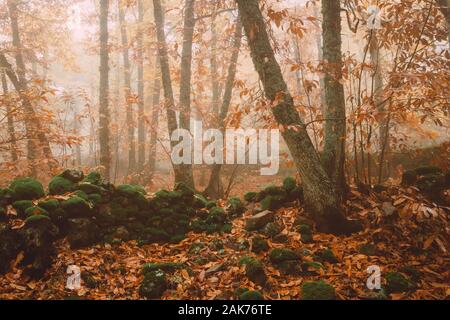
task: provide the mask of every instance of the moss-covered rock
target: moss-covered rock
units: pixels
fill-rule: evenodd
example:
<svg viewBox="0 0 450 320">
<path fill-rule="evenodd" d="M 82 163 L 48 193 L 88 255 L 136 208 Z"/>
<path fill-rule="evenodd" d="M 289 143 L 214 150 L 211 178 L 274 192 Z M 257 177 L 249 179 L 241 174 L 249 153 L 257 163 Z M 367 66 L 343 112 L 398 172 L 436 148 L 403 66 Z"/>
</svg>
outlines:
<svg viewBox="0 0 450 320">
<path fill-rule="evenodd" d="M 27 209 L 34 206 L 33 202 L 30 200 L 20 200 L 12 203 L 13 208 L 15 209 L 19 218 L 24 219 L 27 217 L 26 213 L 25 213 Z"/>
<path fill-rule="evenodd" d="M 14 197 L 13 191 L 9 188 L 1 189 L 0 187 L 0 206 L 6 206 L 10 204 L 14 201 L 13 197 Z"/>
<path fill-rule="evenodd" d="M 44 209 L 49 213 L 54 211 L 60 207 L 60 204 L 58 200 L 56 199 L 48 199 L 46 200 L 40 201 L 38 204 L 38 206 Z"/>
<path fill-rule="evenodd" d="M 331 249 L 327 248 L 316 252 L 316 257 L 322 261 L 328 262 L 333 264 L 338 262 L 338 260 Z"/>
<path fill-rule="evenodd" d="M 272 238 L 276 236 L 282 232 L 283 228 L 282 226 L 275 222 L 270 222 L 265 226 L 263 231 L 265 235 Z"/>
<path fill-rule="evenodd" d="M 400 273 L 396 272 L 388 272 L 385 277 L 386 281 L 386 283 L 385 288 L 387 293 L 392 293 L 405 292 L 410 290 L 413 289 L 413 284 L 410 280 Z"/>
<path fill-rule="evenodd" d="M 84 199 L 78 196 L 74 195 L 68 199 L 61 202 L 61 208 L 67 213 L 67 217 L 70 218 L 78 218 L 91 217 L 93 213 L 92 208 L 90 203 Z"/>
<path fill-rule="evenodd" d="M 38 206 L 34 206 L 27 208 L 25 211 L 25 215 L 28 217 L 30 217 L 34 215 L 44 215 L 48 216 L 49 215 L 47 211 L 44 209 Z"/>
<path fill-rule="evenodd" d="M 46 224 L 51 222 L 50 216 L 42 214 L 40 215 L 31 215 L 27 218 L 25 220 L 25 224 L 28 226 L 39 226 L 45 223 Z"/>
<path fill-rule="evenodd" d="M 65 178 L 60 176 L 55 176 L 57 177 L 53 177 L 48 186 L 50 196 L 51 195 L 61 195 L 70 192 L 74 191 L 76 187 L 76 184 L 69 180 Z"/>
<path fill-rule="evenodd" d="M 295 178 L 293 177 L 286 177 L 283 182 L 283 187 L 287 192 L 291 192 L 292 191 L 297 187 L 297 183 Z"/>
<path fill-rule="evenodd" d="M 90 219 L 86 218 L 80 218 L 76 219 L 68 219 L 68 234 L 67 239 L 72 249 L 76 249 L 86 247 L 96 243 L 99 239 L 100 230 L 98 226 Z"/>
<path fill-rule="evenodd" d="M 227 204 L 227 212 L 232 216 L 238 216 L 242 215 L 245 211 L 245 207 L 239 197 L 232 197 L 228 199 Z"/>
<path fill-rule="evenodd" d="M 312 230 L 310 226 L 308 225 L 300 225 L 296 228 L 299 232 L 300 233 L 302 242 L 309 243 L 313 241 Z"/>
<path fill-rule="evenodd" d="M 290 275 L 296 275 L 302 272 L 300 262 L 301 258 L 297 253 L 290 249 L 284 248 L 277 248 L 272 250 L 269 254 L 269 259 L 273 265 L 283 273 Z"/>
<path fill-rule="evenodd" d="M 244 292 L 239 296 L 240 301 L 241 300 L 264 300 L 264 299 L 263 295 L 259 292 L 257 291 L 249 290 Z"/>
<path fill-rule="evenodd" d="M 330 285 L 323 281 L 314 281 L 312 282 L 308 282 L 304 283 L 301 287 L 301 300 L 335 300 L 336 296 L 335 289 Z"/>
<path fill-rule="evenodd" d="M 258 193 L 254 192 L 247 192 L 244 196 L 244 200 L 248 202 L 254 202 L 258 199 L 257 198 Z"/>
<path fill-rule="evenodd" d="M 165 273 L 161 270 L 154 270 L 145 274 L 144 279 L 141 284 L 139 288 L 139 293 L 141 297 L 149 299 L 156 299 L 161 298 L 167 288 L 168 282 Z"/>
<path fill-rule="evenodd" d="M 252 238 L 252 251 L 256 253 L 267 251 L 269 248 L 268 242 L 266 240 L 259 236 L 256 236 Z"/>
<path fill-rule="evenodd" d="M 105 182 L 104 181 L 100 173 L 98 172 L 91 172 L 81 181 L 96 185 L 100 186 L 101 185 Z"/>
<path fill-rule="evenodd" d="M 84 178 L 84 174 L 82 171 L 74 169 L 66 169 L 60 174 L 58 175 L 74 183 L 77 183 L 83 180 Z"/>
<path fill-rule="evenodd" d="M 45 192 L 42 184 L 38 181 L 32 178 L 22 178 L 14 180 L 10 185 L 9 188 L 13 193 L 13 197 L 15 201 L 22 200 L 32 200 L 41 198 L 45 196 Z"/>
<path fill-rule="evenodd" d="M 274 210 L 278 209 L 284 205 L 286 199 L 284 195 L 267 195 L 261 202 L 261 209 L 264 210 Z"/>
<path fill-rule="evenodd" d="M 245 265 L 245 272 L 248 279 L 255 283 L 259 285 L 264 286 L 267 281 L 267 277 L 262 263 L 258 260 L 252 257 L 246 256 L 244 256 L 240 261 L 240 265 Z"/>
</svg>

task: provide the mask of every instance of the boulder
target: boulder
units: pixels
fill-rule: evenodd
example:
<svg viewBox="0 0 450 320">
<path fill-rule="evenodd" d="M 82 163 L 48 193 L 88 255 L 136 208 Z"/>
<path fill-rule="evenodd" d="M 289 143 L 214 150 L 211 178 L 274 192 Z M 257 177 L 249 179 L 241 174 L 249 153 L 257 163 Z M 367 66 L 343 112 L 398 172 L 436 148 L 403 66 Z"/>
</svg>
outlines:
<svg viewBox="0 0 450 320">
<path fill-rule="evenodd" d="M 9 188 L 12 191 L 14 200 L 18 201 L 19 200 L 32 200 L 41 198 L 45 196 L 45 192 L 42 184 L 38 181 L 32 178 L 22 178 L 14 180 L 10 185 Z"/>
<path fill-rule="evenodd" d="M 34 206 L 33 202 L 30 200 L 20 200 L 12 203 L 12 207 L 16 210 L 18 218 L 22 219 L 26 219 L 27 215 L 26 214 L 26 210 L 29 208 Z"/>
<path fill-rule="evenodd" d="M 257 230 L 263 227 L 268 223 L 273 221 L 275 216 L 273 211 L 266 210 L 264 211 L 259 213 L 247 219 L 245 229 L 248 231 L 252 231 Z"/>
<path fill-rule="evenodd" d="M 51 180 L 48 187 L 49 193 L 51 195 L 60 195 L 74 191 L 76 187 L 75 183 L 65 178 L 60 176 L 56 176 Z"/>
<path fill-rule="evenodd" d="M 256 236 L 252 238 L 252 252 L 258 253 L 263 252 L 268 250 L 269 248 L 268 242 L 266 240 L 259 236 Z"/>
<path fill-rule="evenodd" d="M 263 286 L 265 285 L 267 281 L 267 277 L 262 263 L 258 260 L 252 257 L 246 256 L 240 259 L 240 261 L 241 265 L 245 265 L 245 271 L 247 278 L 256 284 Z"/>
<path fill-rule="evenodd" d="M 63 171 L 59 176 L 64 178 L 74 183 L 77 183 L 83 180 L 84 178 L 84 174 L 81 170 L 71 169 L 67 169 Z"/>
<path fill-rule="evenodd" d="M 144 279 L 141 284 L 139 288 L 139 293 L 141 297 L 149 299 L 157 299 L 161 298 L 167 288 L 168 282 L 165 273 L 161 270 L 154 270 L 144 274 Z"/>
<path fill-rule="evenodd" d="M 336 300 L 336 295 L 335 290 L 332 286 L 321 280 L 322 281 L 318 281 L 306 282 L 301 286 L 301 300 Z"/>
<path fill-rule="evenodd" d="M 76 195 L 75 195 L 70 198 L 61 202 L 61 208 L 66 212 L 67 216 L 67 218 L 81 218 L 90 217 L 93 215 L 92 208 L 91 204 L 84 199 Z"/>
</svg>

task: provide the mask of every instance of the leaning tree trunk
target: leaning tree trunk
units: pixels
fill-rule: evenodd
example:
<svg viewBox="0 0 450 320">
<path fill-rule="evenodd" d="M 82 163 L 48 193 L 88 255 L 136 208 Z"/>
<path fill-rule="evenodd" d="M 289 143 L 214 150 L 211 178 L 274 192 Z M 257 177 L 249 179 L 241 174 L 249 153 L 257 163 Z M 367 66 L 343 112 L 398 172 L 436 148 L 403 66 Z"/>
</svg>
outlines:
<svg viewBox="0 0 450 320">
<path fill-rule="evenodd" d="M 164 28 L 164 16 L 160 0 L 153 0 L 155 24 L 156 24 L 158 45 L 158 53 L 160 60 L 161 73 L 166 107 L 169 136 L 178 128 L 177 125 L 176 114 L 174 109 L 175 103 L 171 79 L 167 45 Z M 180 103 L 182 107 L 180 114 L 180 128 L 188 128 L 187 122 L 189 121 L 190 101 L 190 82 L 191 60 L 192 54 L 185 51 L 188 50 L 192 51 L 192 35 L 186 34 L 193 31 L 195 20 L 193 16 L 194 4 L 194 0 L 188 0 L 185 14 L 184 31 L 183 40 L 184 38 L 182 57 L 183 64 L 188 62 L 188 66 L 182 67 L 181 74 Z M 194 186 L 192 170 L 192 165 L 186 164 L 174 164 L 175 182 L 183 182 L 190 186 Z M 172 148 L 176 145 L 176 141 L 171 141 Z M 190 44 L 185 43 L 191 38 Z M 189 102 L 186 101 L 189 96 Z"/>
<path fill-rule="evenodd" d="M 325 126 L 324 149 L 322 159 L 326 172 L 334 184 L 338 196 L 342 198 L 347 188 L 345 177 L 345 152 L 346 130 L 346 118 L 344 88 L 342 83 L 342 64 L 341 41 L 341 19 L 340 12 L 341 10 L 340 1 L 332 0 L 322 0 L 322 7 L 323 57 L 325 63 L 325 76 L 324 80 L 325 100 Z"/>
<path fill-rule="evenodd" d="M 218 117 L 219 124 L 223 133 L 225 129 L 225 119 L 228 113 L 229 107 L 231 102 L 234 82 L 235 80 L 237 65 L 242 39 L 242 23 L 240 17 L 238 18 L 234 35 L 234 42 L 232 50 L 233 50 L 228 69 L 228 72 L 223 100 L 219 116 Z M 211 173 L 208 185 L 205 191 L 206 195 L 214 199 L 218 199 L 223 197 L 224 193 L 223 185 L 221 179 L 221 174 L 222 164 L 214 164 Z"/>
<path fill-rule="evenodd" d="M 144 85 L 144 73 L 143 40 L 143 36 L 142 25 L 144 18 L 144 11 L 143 0 L 138 0 L 138 17 L 139 25 L 137 39 L 137 43 L 138 81 L 138 157 L 137 166 L 138 172 L 142 173 L 143 168 L 144 170 L 145 156 L 145 116 L 144 112 L 145 108 Z"/>
<path fill-rule="evenodd" d="M 110 117 L 109 110 L 109 64 L 108 41 L 109 36 L 108 25 L 109 0 L 100 0 L 100 69 L 99 67 L 100 75 L 99 98 L 99 133 L 100 155 L 100 164 L 102 167 L 105 178 L 109 179 L 111 166 L 109 128 Z"/>
<path fill-rule="evenodd" d="M 295 108 L 293 99 L 288 89 L 270 43 L 264 20 L 258 4 L 258 0 L 237 0 L 238 5 L 250 49 L 253 62 L 264 88 L 266 97 L 273 103 L 272 112 L 277 122 L 284 127 L 282 134 L 291 153 L 302 180 L 304 189 L 305 205 L 308 211 L 311 212 L 320 231 L 334 233 L 348 233 L 359 229 L 359 225 L 352 223 L 344 217 L 339 198 L 336 193 L 334 187 L 321 164 L 317 153 L 307 133 L 306 127 Z"/>
<path fill-rule="evenodd" d="M 122 50 L 124 70 L 124 88 L 126 107 L 126 119 L 128 131 L 128 174 L 134 173 L 136 168 L 136 158 L 135 135 L 135 131 L 133 117 L 133 103 L 131 95 L 131 76 L 130 72 L 131 68 L 130 65 L 127 30 L 125 23 L 125 14 L 122 5 L 121 1 L 119 0 L 118 3 L 119 18 L 121 34 Z"/>
<path fill-rule="evenodd" d="M 11 159 L 14 163 L 18 161 L 17 148 L 17 144 L 15 131 L 14 124 L 14 119 L 13 112 L 9 103 L 7 103 L 6 106 L 7 119 L 7 123 L 8 133 L 10 138 L 11 144 L 10 142 L 11 154 Z M 7 81 L 6 77 L 5 72 L 2 72 L 1 77 L 1 78 L 3 93 L 5 96 L 9 93 Z"/>
</svg>

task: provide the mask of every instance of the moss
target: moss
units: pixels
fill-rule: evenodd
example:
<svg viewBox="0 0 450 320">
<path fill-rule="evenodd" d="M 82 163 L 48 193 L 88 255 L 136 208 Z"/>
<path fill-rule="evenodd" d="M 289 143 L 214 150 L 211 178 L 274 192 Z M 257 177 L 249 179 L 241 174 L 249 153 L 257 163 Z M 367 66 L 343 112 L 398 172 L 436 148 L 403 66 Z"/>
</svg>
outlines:
<svg viewBox="0 0 450 320">
<path fill-rule="evenodd" d="M 206 208 L 209 209 L 211 209 L 218 206 L 216 201 L 208 201 L 206 204 Z"/>
<path fill-rule="evenodd" d="M 44 209 L 38 206 L 34 206 L 27 208 L 25 211 L 25 215 L 28 217 L 30 217 L 34 215 L 47 215 L 48 217 L 48 212 Z"/>
<path fill-rule="evenodd" d="M 206 220 L 206 223 L 209 224 L 215 223 L 219 224 L 223 224 L 226 220 L 226 214 L 223 208 L 218 207 L 214 207 L 209 210 L 209 214 Z"/>
<path fill-rule="evenodd" d="M 50 218 L 46 215 L 31 215 L 25 220 L 25 224 L 28 225 L 34 225 L 39 224 L 43 222 L 50 222 Z"/>
<path fill-rule="evenodd" d="M 285 199 L 284 195 L 267 195 L 261 202 L 261 209 L 264 210 L 275 210 L 280 208 L 284 203 L 286 199 Z"/>
<path fill-rule="evenodd" d="M 184 234 L 177 234 L 172 236 L 171 236 L 169 240 L 170 243 L 174 243 L 174 244 L 178 243 L 182 241 L 186 238 L 186 235 Z"/>
<path fill-rule="evenodd" d="M 233 216 L 238 216 L 244 213 L 245 211 L 245 207 L 239 197 L 232 197 L 228 199 L 227 204 L 228 212 Z"/>
<path fill-rule="evenodd" d="M 185 199 L 193 199 L 195 192 L 195 190 L 186 184 L 182 182 L 177 182 L 174 188 L 174 191 L 176 191 L 180 192 Z"/>
<path fill-rule="evenodd" d="M 369 244 L 364 244 L 360 246 L 359 247 L 358 249 L 359 253 L 369 256 L 373 256 L 377 255 L 377 249 L 373 244 L 367 243 Z"/>
<path fill-rule="evenodd" d="M 85 200 L 75 195 L 68 199 L 63 201 L 61 204 L 62 209 L 68 214 L 68 217 L 78 218 L 83 217 L 88 217 L 92 215 L 92 212 L 90 204 Z"/>
<path fill-rule="evenodd" d="M 103 182 L 103 180 L 100 173 L 98 172 L 91 172 L 83 179 L 83 183 L 84 182 L 90 183 L 96 185 L 101 185 Z"/>
<path fill-rule="evenodd" d="M 204 247 L 205 249 L 205 244 L 202 242 L 194 242 L 196 243 L 192 243 L 189 248 L 189 253 L 194 254 L 198 254 Z"/>
<path fill-rule="evenodd" d="M 139 288 L 139 292 L 140 296 L 149 299 L 156 299 L 161 298 L 167 288 L 167 281 L 165 273 L 161 270 L 155 270 L 145 274 L 144 280 L 142 282 Z"/>
<path fill-rule="evenodd" d="M 222 240 L 218 239 L 213 239 L 209 244 L 208 246 L 213 250 L 218 251 L 224 249 L 224 245 Z"/>
<path fill-rule="evenodd" d="M 229 234 L 230 233 L 232 232 L 232 225 L 231 223 L 227 223 L 223 225 L 222 225 L 220 229 L 220 232 Z"/>
<path fill-rule="evenodd" d="M 336 296 L 335 289 L 330 285 L 323 281 L 314 281 L 312 282 L 308 282 L 304 283 L 301 287 L 301 300 L 335 300 Z"/>
<path fill-rule="evenodd" d="M 272 250 L 269 254 L 269 258 L 272 263 L 276 264 L 284 261 L 293 260 L 299 260 L 300 258 L 293 250 L 285 248 L 277 248 Z"/>
<path fill-rule="evenodd" d="M 273 185 L 269 185 L 271 186 L 266 187 L 263 191 L 266 196 L 268 195 L 271 196 L 281 196 L 285 195 L 285 190 L 283 190 L 283 188 Z"/>
<path fill-rule="evenodd" d="M 440 167 L 432 166 L 423 166 L 415 169 L 415 173 L 418 175 L 438 175 L 443 173 L 442 169 L 438 168 Z"/>
<path fill-rule="evenodd" d="M 13 196 L 14 196 L 13 192 L 10 188 L 6 188 L 4 189 L 0 189 L 0 205 L 5 206 L 11 204 L 13 201 Z"/>
<path fill-rule="evenodd" d="M 400 273 L 396 272 L 388 272 L 385 277 L 386 279 L 386 284 L 385 288 L 387 293 L 393 293 L 404 292 L 408 291 L 413 288 L 412 282 Z"/>
<path fill-rule="evenodd" d="M 26 217 L 26 213 L 25 212 L 28 208 L 33 207 L 33 202 L 30 200 L 20 200 L 19 201 L 15 201 L 12 205 L 15 210 L 20 218 L 24 218 Z"/>
<path fill-rule="evenodd" d="M 22 179 L 17 179 L 12 182 L 9 187 L 13 193 L 14 200 L 32 200 L 41 198 L 45 196 L 45 192 L 43 187 L 41 183 L 35 179 L 29 178 L 20 178 Z"/>
<path fill-rule="evenodd" d="M 249 291 L 249 289 L 248 288 L 241 287 L 237 288 L 234 292 L 234 293 L 238 298 L 244 293 Z"/>
<path fill-rule="evenodd" d="M 84 191 L 80 190 L 76 190 L 74 193 L 74 195 L 75 195 L 87 201 L 89 201 L 89 197 Z"/>
<path fill-rule="evenodd" d="M 288 192 L 294 190 L 297 185 L 296 181 L 294 177 L 286 177 L 283 182 L 283 188 Z"/>
<path fill-rule="evenodd" d="M 145 276 L 148 273 L 158 270 L 158 269 L 168 273 L 173 272 L 177 270 L 185 268 L 187 266 L 183 263 L 169 262 L 162 262 L 160 263 L 147 263 L 143 265 L 142 272 Z"/>
<path fill-rule="evenodd" d="M 321 250 L 316 253 L 316 255 L 320 260 L 331 263 L 337 263 L 338 261 L 332 250 L 327 248 L 328 249 Z"/>
<path fill-rule="evenodd" d="M 258 194 L 255 192 L 247 192 L 244 196 L 244 200 L 248 202 L 255 202 Z"/>
<path fill-rule="evenodd" d="M 193 205 L 194 207 L 199 209 L 204 208 L 205 208 L 208 202 L 208 200 L 206 197 L 199 193 L 196 193 L 194 196 L 194 200 Z"/>
<path fill-rule="evenodd" d="M 66 169 L 60 174 L 58 175 L 74 183 L 77 183 L 83 180 L 84 176 L 84 174 L 82 171 L 73 169 Z"/>
<path fill-rule="evenodd" d="M 312 234 L 312 230 L 310 226 L 308 225 L 299 225 L 297 228 L 301 236 L 301 240 L 306 243 L 308 243 L 312 242 L 313 239 Z"/>
<path fill-rule="evenodd" d="M 301 269 L 304 271 L 312 271 L 310 270 L 316 271 L 322 269 L 324 269 L 324 266 L 320 263 L 312 261 L 308 261 L 301 264 Z"/>
<path fill-rule="evenodd" d="M 241 300 L 264 300 L 264 299 L 263 295 L 259 292 L 257 291 L 253 291 L 253 290 L 251 291 L 247 291 L 240 295 L 239 298 Z"/>
<path fill-rule="evenodd" d="M 264 270 L 263 264 L 255 258 L 247 256 L 244 256 L 240 261 L 241 265 L 245 265 L 245 272 L 248 279 L 255 283 L 260 285 L 263 286 L 266 282 L 267 281 L 267 277 Z"/>
<path fill-rule="evenodd" d="M 60 205 L 59 201 L 56 199 L 47 199 L 49 200 L 40 201 L 38 204 L 38 206 L 44 209 L 49 212 L 55 211 Z"/>
<path fill-rule="evenodd" d="M 50 196 L 51 195 L 61 195 L 70 192 L 74 191 L 76 187 L 76 184 L 69 180 L 65 178 L 58 176 L 54 177 L 53 177 L 48 186 Z"/>
<path fill-rule="evenodd" d="M 89 194 L 88 196 L 88 200 L 92 202 L 95 206 L 96 205 L 103 203 L 103 198 L 100 194 L 94 193 L 93 194 Z"/>
<path fill-rule="evenodd" d="M 283 229 L 283 227 L 282 226 L 278 224 L 273 222 L 269 222 L 264 228 L 264 234 L 272 238 L 280 234 Z"/>
<path fill-rule="evenodd" d="M 252 251 L 256 253 L 267 251 L 269 248 L 268 242 L 266 240 L 259 236 L 255 236 L 252 240 Z"/>
<path fill-rule="evenodd" d="M 125 196 L 133 197 L 137 195 L 138 194 L 145 195 L 146 193 L 145 189 L 141 186 L 137 185 L 123 184 L 124 185 L 119 185 L 116 190 L 117 190 L 118 193 Z"/>
<path fill-rule="evenodd" d="M 82 191 L 89 195 L 93 194 L 97 194 L 104 195 L 107 191 L 107 190 L 101 187 L 91 183 L 87 182 L 83 182 L 78 184 L 77 189 Z"/>
</svg>

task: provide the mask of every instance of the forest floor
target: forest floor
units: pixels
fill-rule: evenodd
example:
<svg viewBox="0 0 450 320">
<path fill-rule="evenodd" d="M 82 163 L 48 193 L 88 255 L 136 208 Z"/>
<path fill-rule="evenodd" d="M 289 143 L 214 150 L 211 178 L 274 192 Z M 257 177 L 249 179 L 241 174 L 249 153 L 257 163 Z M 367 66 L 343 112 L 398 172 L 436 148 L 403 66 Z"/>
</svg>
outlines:
<svg viewBox="0 0 450 320">
<path fill-rule="evenodd" d="M 337 299 L 366 299 L 372 296 L 366 285 L 369 275 L 366 268 L 373 265 L 381 267 L 381 278 L 388 271 L 399 271 L 415 281 L 414 289 L 400 293 L 392 293 L 387 297 L 394 300 L 409 299 L 448 299 L 450 295 L 447 226 L 447 216 L 449 208 L 440 207 L 425 199 L 413 188 L 403 189 L 396 187 L 380 194 L 371 192 L 367 195 L 353 190 L 347 206 L 350 217 L 363 220 L 365 231 L 349 236 L 335 236 L 315 232 L 312 243 L 303 243 L 300 234 L 294 229 L 294 221 L 304 210 L 298 205 L 276 211 L 276 221 L 284 227 L 282 234 L 286 235 L 285 243 L 278 243 L 256 232 L 247 232 L 244 227 L 246 219 L 253 214 L 250 207 L 243 216 L 233 220 L 233 228 L 230 234 L 189 233 L 186 239 L 177 244 L 154 244 L 139 246 L 133 241 L 116 244 L 103 244 L 80 250 L 71 250 L 65 239 L 57 242 L 57 256 L 45 277 L 38 281 L 31 280 L 22 275 L 22 269 L 13 267 L 12 272 L 0 277 L 0 299 L 66 299 L 75 297 L 83 299 L 140 299 L 138 289 L 142 279 L 142 264 L 149 262 L 183 262 L 187 267 L 170 273 L 170 287 L 165 292 L 162 299 L 236 299 L 235 290 L 240 287 L 261 291 L 265 299 L 300 299 L 300 288 L 302 283 L 313 280 L 323 280 L 335 287 Z M 268 260 L 268 251 L 257 254 L 252 253 L 249 239 L 256 234 L 266 238 L 270 248 L 288 248 L 300 253 L 304 262 L 316 260 L 314 253 L 325 248 L 332 249 L 338 263 L 321 262 L 322 268 L 316 268 L 295 276 L 281 274 Z M 268 281 L 264 288 L 250 281 L 245 274 L 245 267 L 239 264 L 239 259 L 246 255 L 251 255 L 263 262 Z M 81 289 L 73 292 L 65 288 L 67 277 L 66 270 L 69 265 L 80 266 L 83 280 Z M 224 247 L 218 248 L 210 245 L 221 241 Z M 361 250 L 368 244 L 374 244 L 369 250 Z M 388 201 L 393 207 L 384 205 Z"/>
</svg>

